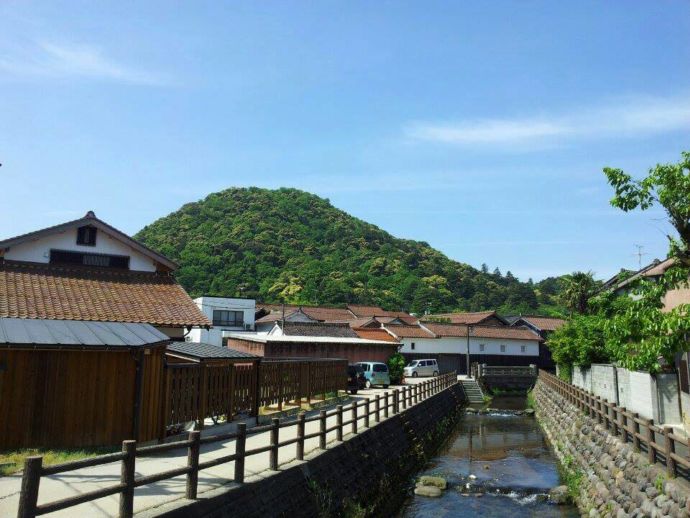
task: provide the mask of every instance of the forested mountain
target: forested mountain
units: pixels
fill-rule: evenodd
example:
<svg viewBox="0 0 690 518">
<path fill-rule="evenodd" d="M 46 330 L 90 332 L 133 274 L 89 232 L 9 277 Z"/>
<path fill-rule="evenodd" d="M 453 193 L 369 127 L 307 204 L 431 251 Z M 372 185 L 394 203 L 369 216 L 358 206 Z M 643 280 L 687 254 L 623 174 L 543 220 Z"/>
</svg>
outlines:
<svg viewBox="0 0 690 518">
<path fill-rule="evenodd" d="M 540 285 L 520 282 L 507 271 L 504 276 L 496 269 L 492 274 L 485 265 L 480 270 L 450 259 L 424 242 L 396 238 L 377 227 L 354 217 L 332 206 L 326 199 L 295 189 L 232 188 L 208 196 L 203 200 L 185 205 L 179 210 L 148 225 L 134 237 L 181 264 L 176 277 L 192 296 L 204 294 L 240 295 L 268 302 L 315 304 L 359 303 L 418 312 L 429 311 L 500 309 L 506 312 L 532 312 L 547 309 L 540 304 L 551 304 L 552 282 L 545 293 L 540 293 Z"/>
</svg>

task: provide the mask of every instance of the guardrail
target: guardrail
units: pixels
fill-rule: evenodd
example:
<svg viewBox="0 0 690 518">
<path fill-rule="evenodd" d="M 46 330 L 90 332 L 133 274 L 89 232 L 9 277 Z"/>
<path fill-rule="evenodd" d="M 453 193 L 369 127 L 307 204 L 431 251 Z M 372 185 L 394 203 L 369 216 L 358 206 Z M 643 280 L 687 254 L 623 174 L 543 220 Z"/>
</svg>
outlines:
<svg viewBox="0 0 690 518">
<path fill-rule="evenodd" d="M 688 439 L 679 436 L 674 433 L 672 427 L 662 427 L 655 425 L 653 419 L 641 418 L 638 413 L 631 412 L 624 407 L 620 407 L 604 398 L 597 396 L 586 390 L 566 382 L 553 375 L 540 370 L 538 378 L 564 398 L 601 424 L 605 425 L 606 430 L 618 436 L 624 443 L 632 442 L 634 449 L 639 453 L 643 448 L 651 465 L 658 462 L 666 466 L 668 476 L 676 477 L 679 473 L 679 467 L 690 471 L 690 458 L 677 454 L 677 446 L 680 445 L 687 450 L 690 446 Z M 661 436 L 663 443 L 657 442 L 657 435 Z M 688 478 L 687 474 L 683 473 L 683 478 Z"/>
<path fill-rule="evenodd" d="M 476 363 L 472 365 L 472 372 L 475 377 L 480 378 L 491 376 L 510 377 L 536 377 L 538 370 L 536 365 L 520 366 L 492 366 Z"/>
<path fill-rule="evenodd" d="M 199 431 L 190 432 L 187 440 L 137 448 L 137 441 L 129 440 L 122 442 L 122 452 L 49 466 L 42 466 L 43 456 L 26 457 L 25 461 L 17 517 L 22 518 L 31 518 L 120 493 L 118 518 L 128 518 L 133 515 L 134 489 L 143 486 L 182 475 L 186 475 L 185 498 L 195 499 L 197 495 L 199 471 L 235 461 L 233 482 L 243 483 L 245 474 L 245 459 L 250 456 L 268 452 L 270 469 L 278 470 L 278 448 L 296 444 L 296 460 L 303 460 L 305 440 L 319 437 L 319 449 L 326 449 L 327 434 L 335 432 L 337 441 L 342 441 L 345 426 L 350 426 L 352 433 L 358 433 L 358 421 L 363 418 L 365 428 L 369 428 L 371 416 L 377 424 L 381 419 L 397 413 L 444 390 L 457 383 L 457 374 L 453 372 L 441 375 L 421 383 L 385 392 L 382 398 L 378 393 L 373 400 L 358 401 L 346 406 L 340 405 L 330 411 L 321 410 L 318 415 L 307 418 L 304 413 L 300 413 L 295 421 L 282 423 L 275 417 L 269 425 L 259 426 L 247 430 L 245 423 L 239 423 L 237 432 L 217 435 L 202 438 Z M 40 505 L 37 504 L 41 477 L 53 475 L 121 461 L 121 472 L 120 483 Z M 181 448 L 187 448 L 187 465 L 148 476 L 135 477 L 136 458 L 149 456 Z M 200 445 L 225 441 L 235 439 L 235 453 L 200 462 Z M 249 450 L 245 449 L 247 436 L 270 431 L 270 440 L 268 445 Z M 280 442 L 280 429 L 297 426 L 297 437 Z M 320 422 L 319 432 L 305 433 L 306 422 Z M 327 418 L 336 416 L 336 425 L 327 428 Z M 352 417 L 348 420 L 342 420 L 347 411 Z M 363 414 L 358 413 L 363 408 Z"/>
</svg>

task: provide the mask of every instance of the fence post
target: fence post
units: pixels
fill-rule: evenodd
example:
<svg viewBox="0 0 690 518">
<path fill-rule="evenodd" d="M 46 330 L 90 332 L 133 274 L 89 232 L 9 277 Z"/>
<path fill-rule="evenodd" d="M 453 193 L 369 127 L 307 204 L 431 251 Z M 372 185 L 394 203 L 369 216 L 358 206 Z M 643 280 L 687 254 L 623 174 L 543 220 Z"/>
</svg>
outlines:
<svg viewBox="0 0 690 518">
<path fill-rule="evenodd" d="M 234 469 L 235 467 L 234 481 L 237 483 L 244 483 L 244 477 L 245 456 L 246 440 L 246 423 L 238 423 L 238 433 L 235 445 L 235 453 L 237 457 L 235 460 Z"/>
<path fill-rule="evenodd" d="M 394 415 L 399 413 L 399 390 L 394 388 L 393 393 L 393 413 Z"/>
<path fill-rule="evenodd" d="M 365 427 L 368 428 L 370 427 L 370 401 L 367 397 L 367 399 L 365 399 Z"/>
<path fill-rule="evenodd" d="M 357 434 L 357 428 L 358 424 L 357 422 L 358 418 L 357 403 L 355 400 L 352 405 L 352 424 L 351 429 L 353 434 Z"/>
<path fill-rule="evenodd" d="M 279 428 L 279 418 L 273 418 L 270 433 L 270 468 L 273 472 L 278 470 Z"/>
<path fill-rule="evenodd" d="M 619 420 L 619 428 L 620 436 L 621 440 L 625 443 L 627 442 L 627 434 L 626 430 L 627 420 L 626 413 L 627 411 L 625 407 L 620 407 Z"/>
<path fill-rule="evenodd" d="M 647 429 L 646 430 L 646 439 L 648 447 L 648 460 L 650 464 L 654 464 L 656 461 L 656 451 L 653 445 L 655 437 L 652 427 L 654 423 L 654 419 L 648 419 L 646 422 Z"/>
<path fill-rule="evenodd" d="M 326 449 L 326 411 L 321 409 L 319 415 L 320 421 L 320 433 L 319 437 L 320 445 L 319 444 L 320 449 Z"/>
<path fill-rule="evenodd" d="M 672 457 L 675 452 L 675 442 L 670 436 L 673 432 L 673 428 L 668 426 L 663 428 L 664 440 L 665 455 L 666 459 L 667 473 L 670 477 L 676 477 L 676 461 Z"/>
<path fill-rule="evenodd" d="M 36 514 L 37 501 L 41 475 L 43 456 L 30 456 L 25 459 L 18 508 L 17 518 L 34 518 Z"/>
<path fill-rule="evenodd" d="M 298 440 L 296 444 L 296 456 L 297 460 L 303 460 L 304 456 L 304 449 L 305 421 L 305 412 L 300 412 L 297 417 L 297 430 Z"/>
<path fill-rule="evenodd" d="M 189 469 L 186 480 L 186 499 L 196 499 L 197 495 L 198 477 L 198 472 L 200 441 L 200 431 L 191 431 L 188 435 L 188 440 L 190 443 L 188 446 L 188 455 L 187 464 Z"/>
<path fill-rule="evenodd" d="M 639 454 L 640 448 L 640 443 L 639 436 L 640 429 L 638 420 L 639 418 L 639 414 L 634 412 L 633 417 L 633 446 L 635 451 Z"/>
<path fill-rule="evenodd" d="M 605 427 L 607 431 L 610 431 L 611 427 L 610 426 L 610 409 L 608 401 L 608 399 L 604 397 L 603 402 L 605 410 Z"/>
<path fill-rule="evenodd" d="M 336 440 L 340 442 L 343 440 L 343 406 L 338 404 L 336 408 L 337 414 L 336 412 L 337 423 L 336 436 Z"/>
<path fill-rule="evenodd" d="M 406 388 L 404 387 L 402 387 L 401 392 L 401 410 L 405 411 L 407 404 L 406 406 L 407 400 L 407 395 Z"/>
<path fill-rule="evenodd" d="M 376 423 L 380 422 L 380 395 L 376 393 L 375 400 L 375 419 Z"/>
<path fill-rule="evenodd" d="M 119 518 L 131 518 L 133 515 L 133 503 L 134 493 L 135 473 L 136 441 L 132 440 L 125 440 L 122 444 L 122 453 L 125 455 L 121 462 L 121 484 L 125 486 L 120 494 L 119 507 Z"/>
<path fill-rule="evenodd" d="M 412 388 L 413 387 L 410 386 L 406 387 L 407 395 L 407 407 L 411 407 L 412 405 Z"/>
<path fill-rule="evenodd" d="M 389 394 L 387 390 L 385 393 L 384 391 L 384 418 L 388 418 L 389 416 Z"/>
</svg>

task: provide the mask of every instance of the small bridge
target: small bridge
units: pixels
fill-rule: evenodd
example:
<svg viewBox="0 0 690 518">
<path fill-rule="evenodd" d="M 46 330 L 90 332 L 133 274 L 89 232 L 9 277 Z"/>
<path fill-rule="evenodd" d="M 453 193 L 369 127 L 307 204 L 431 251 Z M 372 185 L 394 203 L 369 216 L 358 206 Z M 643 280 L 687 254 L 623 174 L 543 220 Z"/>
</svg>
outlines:
<svg viewBox="0 0 690 518">
<path fill-rule="evenodd" d="M 529 390 L 536 382 L 538 374 L 538 369 L 536 365 L 520 366 L 489 366 L 485 364 L 476 363 L 472 365 L 472 373 L 474 378 L 484 387 L 489 391 L 493 389 L 508 390 Z"/>
</svg>

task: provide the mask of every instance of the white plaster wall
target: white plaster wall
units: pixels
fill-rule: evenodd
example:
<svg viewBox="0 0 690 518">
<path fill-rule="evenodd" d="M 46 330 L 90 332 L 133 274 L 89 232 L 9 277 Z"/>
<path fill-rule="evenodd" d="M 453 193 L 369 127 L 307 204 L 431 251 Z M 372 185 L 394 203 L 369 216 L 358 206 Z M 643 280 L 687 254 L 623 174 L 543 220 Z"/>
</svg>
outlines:
<svg viewBox="0 0 690 518">
<path fill-rule="evenodd" d="M 575 385 L 588 391 L 591 391 L 591 380 L 590 369 L 586 368 L 582 368 L 577 366 L 573 366 L 572 375 L 572 383 Z"/>
<path fill-rule="evenodd" d="M 608 400 L 610 402 L 617 403 L 617 394 L 614 377 L 615 373 L 615 369 L 613 365 L 605 364 L 593 364 L 591 367 L 591 381 L 592 391 L 595 395 Z"/>
<path fill-rule="evenodd" d="M 153 259 L 135 250 L 116 238 L 99 229 L 97 231 L 96 246 L 77 245 L 77 228 L 69 230 L 30 241 L 12 247 L 5 253 L 4 257 L 9 260 L 48 263 L 51 249 L 128 256 L 130 257 L 129 266 L 132 271 L 156 271 L 155 263 Z"/>
<path fill-rule="evenodd" d="M 629 398 L 627 408 L 633 412 L 637 412 L 642 417 L 649 419 L 656 419 L 654 407 L 655 405 L 655 393 L 653 379 L 647 372 L 633 371 L 628 371 L 629 387 Z"/>
<path fill-rule="evenodd" d="M 682 418 L 680 408 L 678 378 L 676 373 L 664 373 L 656 375 L 656 383 L 659 411 L 659 421 L 664 424 L 677 424 L 682 423 Z"/>
<path fill-rule="evenodd" d="M 201 310 L 212 322 L 214 309 L 218 310 L 243 311 L 244 324 L 248 324 L 253 331 L 255 320 L 255 300 L 251 299 L 230 298 L 220 297 L 200 297 L 193 300 Z M 208 330 L 201 328 L 193 328 L 187 336 L 187 341 L 206 343 L 218 346 L 223 346 L 222 333 L 224 330 L 233 331 L 244 331 L 245 327 L 213 327 Z"/>
<path fill-rule="evenodd" d="M 494 339 L 471 337 L 470 342 L 470 354 L 525 356 L 539 356 L 539 346 L 538 341 L 524 340 Z M 420 354 L 426 353 L 435 354 L 462 354 L 467 352 L 467 339 L 462 337 L 444 337 L 440 338 L 401 338 L 401 352 Z M 507 348 L 503 353 L 500 348 L 503 344 Z M 484 344 L 484 350 L 480 351 L 480 344 Z M 410 348 L 414 341 L 415 349 Z M 523 345 L 526 351 L 522 351 Z"/>
<path fill-rule="evenodd" d="M 631 393 L 630 372 L 626 369 L 620 368 L 616 369 L 618 384 L 618 405 L 626 408 L 630 408 L 631 402 Z"/>
</svg>

